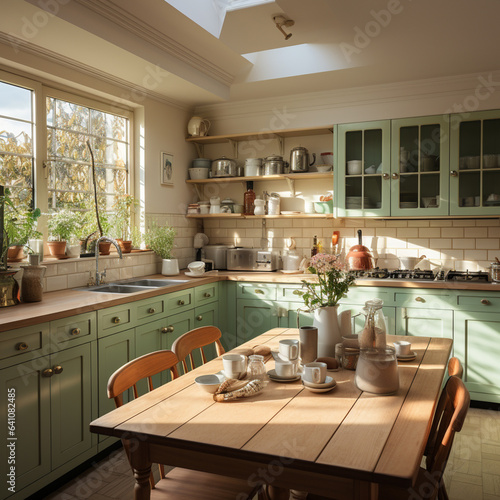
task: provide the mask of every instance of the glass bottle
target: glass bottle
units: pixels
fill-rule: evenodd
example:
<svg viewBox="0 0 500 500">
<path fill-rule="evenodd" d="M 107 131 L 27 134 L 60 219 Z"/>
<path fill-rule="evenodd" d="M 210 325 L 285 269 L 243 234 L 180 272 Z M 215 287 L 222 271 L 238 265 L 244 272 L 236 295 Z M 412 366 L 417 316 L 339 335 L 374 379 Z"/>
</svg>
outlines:
<svg viewBox="0 0 500 500">
<path fill-rule="evenodd" d="M 318 239 L 317 235 L 314 235 L 313 240 L 313 244 L 311 250 L 311 257 L 312 257 L 318 253 L 319 253 Z"/>
<path fill-rule="evenodd" d="M 261 355 L 250 355 L 248 359 L 249 359 L 247 370 L 247 379 L 250 380 L 258 379 L 263 381 L 267 381 L 267 375 L 265 366 L 264 361 L 264 357 Z"/>
<path fill-rule="evenodd" d="M 387 329 L 382 309 L 383 303 L 381 299 L 377 298 L 366 302 L 363 311 L 366 315 L 365 325 L 359 337 L 360 349 L 375 348 L 386 348 L 386 337 Z"/>
<path fill-rule="evenodd" d="M 254 215 L 254 203 L 256 196 L 254 191 L 253 190 L 253 182 L 251 181 L 247 181 L 247 190 L 244 194 L 244 215 Z"/>
</svg>

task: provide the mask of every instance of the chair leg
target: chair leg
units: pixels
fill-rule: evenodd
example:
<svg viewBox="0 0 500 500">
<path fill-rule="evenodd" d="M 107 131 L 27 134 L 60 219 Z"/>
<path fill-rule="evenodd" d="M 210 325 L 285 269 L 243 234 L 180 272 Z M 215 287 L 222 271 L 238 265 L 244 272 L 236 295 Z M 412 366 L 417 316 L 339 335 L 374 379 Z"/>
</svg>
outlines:
<svg viewBox="0 0 500 500">
<path fill-rule="evenodd" d="M 262 493 L 262 498 L 259 491 L 259 500 L 289 500 L 290 494 L 289 490 L 284 488 L 280 488 L 269 485 L 266 485 L 261 489 Z"/>
<path fill-rule="evenodd" d="M 444 482 L 445 481 L 442 481 L 438 489 L 438 500 L 449 500 L 449 499 Z"/>
</svg>

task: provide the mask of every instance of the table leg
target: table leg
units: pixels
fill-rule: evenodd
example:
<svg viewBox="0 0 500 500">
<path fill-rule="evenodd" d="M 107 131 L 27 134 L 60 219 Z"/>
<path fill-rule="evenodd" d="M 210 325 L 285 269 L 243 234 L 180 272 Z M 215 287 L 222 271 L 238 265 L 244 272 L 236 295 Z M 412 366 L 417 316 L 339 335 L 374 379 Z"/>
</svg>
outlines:
<svg viewBox="0 0 500 500">
<path fill-rule="evenodd" d="M 358 486 L 355 490 L 355 496 L 354 498 L 362 500 L 378 500 L 379 496 L 378 494 L 379 488 L 378 483 L 372 483 L 360 481 L 357 485 Z"/>
<path fill-rule="evenodd" d="M 151 484 L 150 486 L 151 464 L 148 457 L 148 445 L 145 441 L 133 438 L 125 440 L 121 440 L 127 442 L 126 445 L 134 475 L 136 482 L 134 488 L 134 500 L 150 500 Z"/>
</svg>

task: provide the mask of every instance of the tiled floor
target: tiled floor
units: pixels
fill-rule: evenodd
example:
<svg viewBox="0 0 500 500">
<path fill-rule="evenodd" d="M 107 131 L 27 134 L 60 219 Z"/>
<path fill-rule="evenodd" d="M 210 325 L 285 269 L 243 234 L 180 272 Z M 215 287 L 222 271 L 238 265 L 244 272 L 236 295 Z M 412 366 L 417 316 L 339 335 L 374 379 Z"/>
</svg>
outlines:
<svg viewBox="0 0 500 500">
<path fill-rule="evenodd" d="M 450 500 L 500 500 L 500 411 L 471 408 L 461 433 L 457 434 L 446 470 L 445 478 Z M 133 500 L 133 478 L 129 465 L 123 452 L 119 449 L 52 494 L 40 498 L 52 500 L 108 500 L 112 499 Z"/>
</svg>

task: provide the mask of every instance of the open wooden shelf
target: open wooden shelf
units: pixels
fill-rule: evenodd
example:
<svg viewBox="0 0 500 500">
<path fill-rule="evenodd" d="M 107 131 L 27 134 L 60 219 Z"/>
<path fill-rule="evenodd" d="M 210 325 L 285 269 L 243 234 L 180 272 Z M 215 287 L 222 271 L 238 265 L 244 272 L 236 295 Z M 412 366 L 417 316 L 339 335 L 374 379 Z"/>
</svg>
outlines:
<svg viewBox="0 0 500 500">
<path fill-rule="evenodd" d="M 199 218 L 208 219 L 269 219 L 281 219 L 286 218 L 290 219 L 299 218 L 330 219 L 334 218 L 334 214 L 308 214 L 304 213 L 292 214 L 268 215 L 249 215 L 229 213 L 220 213 L 218 214 L 187 214 L 186 217 L 189 218 L 201 219 Z"/>
</svg>

